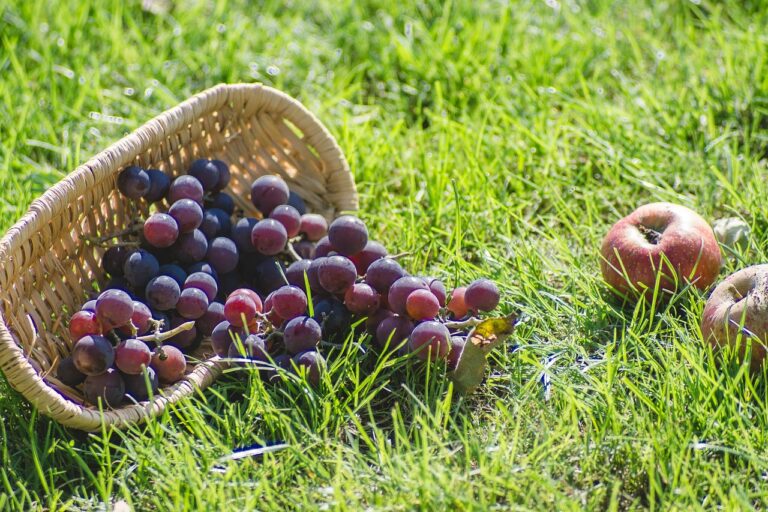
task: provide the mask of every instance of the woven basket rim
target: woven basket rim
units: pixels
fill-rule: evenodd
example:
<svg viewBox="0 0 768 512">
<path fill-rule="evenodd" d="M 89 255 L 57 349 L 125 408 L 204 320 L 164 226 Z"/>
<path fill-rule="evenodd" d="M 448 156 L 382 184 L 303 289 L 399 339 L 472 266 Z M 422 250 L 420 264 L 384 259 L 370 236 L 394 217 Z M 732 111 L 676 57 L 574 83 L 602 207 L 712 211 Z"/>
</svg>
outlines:
<svg viewBox="0 0 768 512">
<path fill-rule="evenodd" d="M 329 170 L 328 186 L 336 186 L 329 200 L 337 211 L 352 211 L 357 209 L 357 193 L 347 161 L 336 141 L 324 125 L 297 100 L 278 90 L 261 84 L 220 84 L 199 93 L 160 114 L 86 161 L 32 202 L 27 212 L 0 238 L 0 268 L 13 268 L 18 265 L 12 255 L 59 212 L 82 195 L 83 191 L 116 172 L 118 164 L 127 156 L 134 158 L 145 152 L 167 133 L 172 133 L 193 123 L 208 113 L 236 98 L 253 102 L 255 111 L 263 109 L 283 117 L 304 133 L 306 142 L 317 151 L 318 157 Z M 15 341 L 10 328 L 0 309 L 0 367 L 11 386 L 19 392 L 39 411 L 66 426 L 81 430 L 93 431 L 109 425 L 121 428 L 160 414 L 167 406 L 211 384 L 228 365 L 215 356 L 197 364 L 192 372 L 149 402 L 122 406 L 118 409 L 101 411 L 80 405 L 62 396 L 39 375 L 25 355 L 22 346 Z M 7 304 L 11 301 L 1 288 L 0 296 Z"/>
</svg>

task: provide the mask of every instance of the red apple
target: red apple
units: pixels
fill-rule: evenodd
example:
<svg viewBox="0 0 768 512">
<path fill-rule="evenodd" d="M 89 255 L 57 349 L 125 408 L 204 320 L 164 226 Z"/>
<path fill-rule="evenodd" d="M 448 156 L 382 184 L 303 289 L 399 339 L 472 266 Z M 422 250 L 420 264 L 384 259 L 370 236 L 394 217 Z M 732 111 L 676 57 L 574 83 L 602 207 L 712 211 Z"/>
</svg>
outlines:
<svg viewBox="0 0 768 512">
<path fill-rule="evenodd" d="M 601 251 L 601 268 L 604 279 L 614 292 L 626 298 L 644 297 L 650 300 L 658 278 L 660 291 L 673 292 L 688 282 L 699 289 L 706 289 L 715 281 L 721 266 L 721 253 L 712 229 L 704 219 L 686 207 L 669 203 L 653 203 L 642 206 L 615 224 L 603 240 Z"/>
<path fill-rule="evenodd" d="M 738 349 L 739 358 L 744 358 L 747 346 L 751 345 L 751 365 L 753 370 L 758 369 L 766 355 L 766 344 L 768 340 L 768 264 L 760 264 L 743 269 L 731 275 L 716 287 L 706 304 L 702 315 L 701 328 L 704 340 L 710 343 L 715 350 L 729 345 Z"/>
</svg>

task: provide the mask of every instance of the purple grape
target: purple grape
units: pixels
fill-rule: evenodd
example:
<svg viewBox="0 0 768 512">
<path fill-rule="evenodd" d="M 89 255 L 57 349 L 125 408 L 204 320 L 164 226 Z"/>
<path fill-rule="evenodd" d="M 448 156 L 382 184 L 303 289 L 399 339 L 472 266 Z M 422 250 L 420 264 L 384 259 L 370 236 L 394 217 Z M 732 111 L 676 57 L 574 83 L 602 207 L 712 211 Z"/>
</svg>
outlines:
<svg viewBox="0 0 768 512">
<path fill-rule="evenodd" d="M 155 370 L 148 366 L 140 373 L 136 375 L 121 374 L 125 385 L 125 393 L 138 402 L 149 400 L 150 394 L 155 395 L 159 387 L 159 381 Z"/>
<path fill-rule="evenodd" d="M 307 240 L 300 240 L 293 243 L 293 247 L 296 253 L 302 258 L 310 260 L 315 257 L 315 244 Z"/>
<path fill-rule="evenodd" d="M 172 204 L 181 199 L 189 199 L 201 205 L 203 204 L 204 189 L 201 183 L 195 177 L 187 175 L 182 175 L 173 180 L 169 188 L 167 199 L 169 203 Z"/>
<path fill-rule="evenodd" d="M 451 347 L 447 357 L 447 367 L 449 371 L 455 370 L 457 366 L 465 345 L 466 343 L 466 339 L 462 337 L 458 336 L 451 336 Z"/>
<path fill-rule="evenodd" d="M 370 314 L 366 320 L 365 325 L 367 332 L 375 338 L 376 334 L 377 328 L 381 322 L 385 319 L 395 315 L 387 309 L 379 309 L 371 315 Z"/>
<path fill-rule="evenodd" d="M 224 311 L 224 305 L 220 302 L 210 302 L 205 314 L 196 321 L 196 327 L 199 333 L 205 336 L 211 336 L 214 329 L 218 324 L 225 320 Z"/>
<path fill-rule="evenodd" d="M 487 312 L 493 310 L 498 306 L 500 299 L 499 289 L 493 281 L 486 279 L 478 279 L 470 284 L 465 291 L 464 299 L 466 304 L 470 310 Z"/>
<path fill-rule="evenodd" d="M 212 195 L 205 203 L 207 208 L 212 209 L 219 209 L 223 211 L 229 216 L 233 215 L 235 209 L 235 205 L 234 201 L 230 195 L 224 192 L 220 192 Z"/>
<path fill-rule="evenodd" d="M 300 215 L 304 215 L 307 211 L 306 205 L 302 197 L 293 191 L 290 191 L 288 200 L 287 204 L 295 208 Z"/>
<path fill-rule="evenodd" d="M 410 320 L 403 316 L 393 315 L 382 320 L 377 327 L 376 332 L 376 342 L 382 348 L 387 346 L 391 347 L 395 347 L 408 337 L 414 329 L 414 325 Z"/>
<path fill-rule="evenodd" d="M 176 306 L 177 313 L 184 318 L 192 320 L 202 317 L 206 312 L 208 308 L 209 302 L 205 292 L 197 288 L 185 288 L 181 293 Z"/>
<path fill-rule="evenodd" d="M 251 241 L 257 252 L 264 255 L 273 256 L 281 252 L 285 247 L 287 242 L 288 236 L 286 231 L 282 224 L 273 219 L 265 219 L 258 222 L 253 228 L 251 235 Z"/>
<path fill-rule="evenodd" d="M 254 280 L 254 286 L 261 294 L 265 296 L 281 287 L 287 284 L 284 275 L 285 271 L 285 267 L 278 259 L 272 258 L 267 258 L 256 265 Z"/>
<path fill-rule="evenodd" d="M 188 233 L 198 228 L 202 224 L 203 218 L 203 211 L 200 205 L 196 202 L 190 199 L 179 199 L 172 204 L 168 212 L 169 215 L 175 220 L 178 225 L 178 229 L 180 233 Z"/>
<path fill-rule="evenodd" d="M 227 357 L 230 345 L 233 343 L 233 338 L 238 330 L 227 321 L 223 320 L 215 326 L 211 334 L 211 344 L 215 354 L 221 357 Z"/>
<path fill-rule="evenodd" d="M 297 261 L 291 264 L 286 271 L 286 277 L 289 283 L 303 290 L 305 289 L 305 274 L 312 262 L 308 259 L 302 259 L 304 260 Z"/>
<path fill-rule="evenodd" d="M 270 358 L 263 338 L 255 334 L 250 334 L 242 340 L 234 340 L 229 346 L 227 354 L 229 358 L 238 359 L 247 359 L 253 361 L 268 362 Z M 243 366 L 242 362 L 236 363 Z"/>
<path fill-rule="evenodd" d="M 320 299 L 315 303 L 313 319 L 320 324 L 323 335 L 328 341 L 342 341 L 348 332 L 352 318 L 350 313 L 342 303 L 334 298 Z"/>
<path fill-rule="evenodd" d="M 187 267 L 187 271 L 189 274 L 197 272 L 203 272 L 211 275 L 214 279 L 218 279 L 218 274 L 212 266 L 206 261 L 201 261 L 190 265 Z"/>
<path fill-rule="evenodd" d="M 352 260 L 356 267 L 358 274 L 364 276 L 372 263 L 387 256 L 387 252 L 383 245 L 375 241 L 368 241 L 368 242 L 361 252 L 349 258 Z"/>
<path fill-rule="evenodd" d="M 151 246 L 159 248 L 166 248 L 171 246 L 177 240 L 179 233 L 179 227 L 173 217 L 164 213 L 154 213 L 144 222 L 143 229 L 143 235 L 145 239 Z"/>
<path fill-rule="evenodd" d="M 115 353 L 114 360 L 115 364 L 120 371 L 127 374 L 137 374 L 141 373 L 142 369 L 149 366 L 151 359 L 151 353 L 149 347 L 143 342 L 139 340 L 129 338 L 121 342 L 115 349 Z"/>
<path fill-rule="evenodd" d="M 119 277 L 123 276 L 123 267 L 126 260 L 136 249 L 125 246 L 112 246 L 106 250 L 102 258 L 102 267 L 106 273 L 113 277 Z"/>
<path fill-rule="evenodd" d="M 191 165 L 188 174 L 198 179 L 205 191 L 212 191 L 217 188 L 220 178 L 219 168 L 210 160 L 204 159 L 197 159 Z"/>
<path fill-rule="evenodd" d="M 101 293 L 98 298 L 96 304 L 96 314 L 101 324 L 105 331 L 128 324 L 134 312 L 133 300 L 126 292 L 119 290 L 108 290 Z"/>
<path fill-rule="evenodd" d="M 147 169 L 147 173 L 150 179 L 150 186 L 148 191 L 144 197 L 146 201 L 152 203 L 160 201 L 166 196 L 170 186 L 171 180 L 165 172 L 157 169 Z"/>
<path fill-rule="evenodd" d="M 327 258 L 321 257 L 312 261 L 307 270 L 307 276 L 311 292 L 316 295 L 321 295 L 327 293 L 320 283 L 319 276 L 319 270 Z"/>
<path fill-rule="evenodd" d="M 322 355 L 314 350 L 308 350 L 294 356 L 292 361 L 295 363 L 297 371 L 301 374 L 304 374 L 308 383 L 314 387 L 320 386 L 319 385 L 321 377 L 325 370 L 325 361 Z"/>
<path fill-rule="evenodd" d="M 296 317 L 305 315 L 308 303 L 306 294 L 298 286 L 284 286 L 271 293 L 273 308 L 276 314 L 284 320 L 290 320 Z"/>
<path fill-rule="evenodd" d="M 335 219 L 331 224 L 328 231 L 328 238 L 333 248 L 339 253 L 346 256 L 350 256 L 356 254 L 364 249 L 368 241 L 368 232 L 366 226 L 359 218 L 349 215 L 344 215 Z"/>
<path fill-rule="evenodd" d="M 175 253 L 178 260 L 183 263 L 192 263 L 202 260 L 206 255 L 208 248 L 208 242 L 203 233 L 196 229 L 190 233 L 185 233 L 180 235 L 174 247 Z"/>
<path fill-rule="evenodd" d="M 86 400 L 94 405 L 98 405 L 101 400 L 102 406 L 115 407 L 119 406 L 125 396 L 125 384 L 119 372 L 115 369 L 109 368 L 105 372 L 98 375 L 89 376 L 85 381 L 83 385 L 83 392 Z"/>
<path fill-rule="evenodd" d="M 134 309 L 130 322 L 136 330 L 136 336 L 140 336 L 146 334 L 149 330 L 151 317 L 151 312 L 148 306 L 141 302 L 133 301 Z M 128 326 L 119 328 L 120 334 L 125 335 L 131 335 L 132 333 L 131 329 Z"/>
<path fill-rule="evenodd" d="M 147 285 L 145 290 L 145 294 L 147 302 L 151 308 L 161 311 L 167 311 L 175 308 L 179 299 L 181 291 L 179 285 L 172 277 L 161 275 L 152 279 Z"/>
<path fill-rule="evenodd" d="M 379 307 L 380 298 L 378 293 L 370 286 L 364 283 L 357 283 L 348 288 L 345 294 L 344 303 L 348 310 L 354 314 L 363 315 L 368 315 L 376 311 Z"/>
<path fill-rule="evenodd" d="M 280 205 L 275 207 L 269 215 L 269 218 L 276 220 L 282 224 L 286 231 L 288 238 L 292 238 L 298 235 L 300 222 L 300 214 L 294 207 L 287 205 Z"/>
<path fill-rule="evenodd" d="M 426 360 L 428 359 L 433 361 L 446 358 L 451 348 L 450 333 L 444 325 L 435 321 L 427 321 L 421 323 L 414 328 L 410 335 L 409 342 L 409 347 L 411 351 L 415 353 L 419 359 Z"/>
<path fill-rule="evenodd" d="M 236 244 L 240 254 L 256 253 L 256 249 L 252 243 L 251 236 L 252 231 L 259 221 L 256 219 L 247 217 L 239 220 L 232 229 L 231 238 Z"/>
<path fill-rule="evenodd" d="M 215 298 L 218 292 L 218 287 L 215 279 L 209 274 L 202 272 L 198 272 L 189 275 L 186 280 L 183 286 L 184 289 L 191 288 L 196 288 L 204 292 L 208 300 L 211 301 Z"/>
<path fill-rule="evenodd" d="M 187 273 L 184 269 L 179 266 L 175 264 L 168 264 L 162 265 L 159 269 L 159 274 L 164 275 L 170 277 L 176 281 L 179 286 L 183 285 L 187 277 Z"/>
<path fill-rule="evenodd" d="M 388 294 L 388 301 L 389 309 L 398 314 L 402 315 L 406 314 L 406 302 L 409 295 L 417 290 L 429 290 L 429 288 L 422 278 L 413 276 L 405 276 L 394 282 L 390 288 Z"/>
<path fill-rule="evenodd" d="M 331 252 L 334 252 L 333 248 L 327 236 L 324 236 L 319 240 L 315 246 L 315 253 L 314 257 L 317 258 L 324 257 L 328 256 Z"/>
<path fill-rule="evenodd" d="M 145 196 L 150 191 L 150 178 L 145 170 L 137 166 L 128 166 L 119 173 L 117 180 L 117 186 L 119 191 L 125 196 L 131 199 L 139 199 Z"/>
<path fill-rule="evenodd" d="M 236 269 L 239 259 L 239 254 L 236 244 L 231 239 L 224 237 L 217 237 L 210 242 L 206 256 L 206 258 L 217 273 L 226 274 Z"/>
<path fill-rule="evenodd" d="M 429 288 L 432 293 L 437 299 L 440 307 L 445 307 L 447 294 L 446 289 L 444 285 L 440 280 L 431 278 L 427 278 L 427 283 Z"/>
<path fill-rule="evenodd" d="M 328 224 L 326 220 L 322 215 L 309 213 L 311 214 L 303 214 L 300 218 L 300 223 L 299 232 L 304 234 L 308 240 L 314 242 L 318 241 L 327 235 L 328 229 Z"/>
<path fill-rule="evenodd" d="M 304 316 L 294 318 L 287 323 L 284 330 L 284 343 L 287 351 L 294 354 L 314 348 L 320 340 L 322 335 L 320 326 L 314 319 Z"/>
<path fill-rule="evenodd" d="M 72 352 L 72 359 L 77 370 L 86 375 L 97 375 L 105 372 L 114 363 L 115 353 L 112 345 L 107 338 L 99 335 L 90 335 L 82 338 L 74 345 Z"/>
<path fill-rule="evenodd" d="M 95 313 L 96 309 L 96 300 L 92 299 L 83 304 L 81 308 L 81 311 L 90 311 Z"/>
<path fill-rule="evenodd" d="M 214 159 L 210 161 L 215 165 L 219 172 L 219 178 L 217 183 L 213 190 L 215 192 L 221 191 L 227 187 L 230 181 L 231 174 L 228 165 L 223 161 Z"/>
<path fill-rule="evenodd" d="M 128 256 L 123 267 L 123 273 L 128 283 L 136 290 L 140 290 L 144 289 L 149 280 L 158 275 L 160 264 L 154 255 L 143 249 L 139 249 Z"/>
<path fill-rule="evenodd" d="M 203 220 L 200 229 L 209 240 L 221 236 L 229 236 L 232 228 L 230 217 L 225 211 L 216 208 L 212 208 L 204 211 Z"/>
<path fill-rule="evenodd" d="M 73 387 L 82 383 L 85 379 L 86 375 L 78 370 L 71 356 L 61 359 L 58 366 L 56 375 L 59 381 L 68 386 Z"/>
<path fill-rule="evenodd" d="M 286 183 L 280 177 L 269 175 L 258 177 L 252 184 L 251 189 L 251 203 L 265 216 L 269 215 L 274 208 L 280 205 L 287 203 L 290 192 Z"/>
<path fill-rule="evenodd" d="M 321 286 L 330 293 L 335 294 L 343 294 L 348 288 L 354 284 L 357 274 L 354 264 L 346 257 L 337 255 L 328 257 L 324 260 L 318 271 L 318 276 Z"/>
</svg>

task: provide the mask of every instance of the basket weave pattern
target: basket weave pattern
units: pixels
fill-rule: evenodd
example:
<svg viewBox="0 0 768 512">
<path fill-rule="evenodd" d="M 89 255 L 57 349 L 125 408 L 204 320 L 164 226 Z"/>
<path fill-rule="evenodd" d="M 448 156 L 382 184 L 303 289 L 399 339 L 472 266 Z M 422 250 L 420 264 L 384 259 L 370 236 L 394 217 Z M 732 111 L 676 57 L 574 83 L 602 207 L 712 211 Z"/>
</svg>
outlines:
<svg viewBox="0 0 768 512">
<path fill-rule="evenodd" d="M 134 217 L 147 215 L 148 206 L 124 198 L 116 191 L 116 176 L 128 164 L 161 169 L 174 176 L 184 173 L 192 161 L 200 157 L 221 159 L 229 164 L 232 177 L 227 191 L 248 215 L 258 215 L 248 199 L 251 181 L 263 174 L 279 174 L 305 201 L 309 210 L 332 218 L 337 212 L 357 209 L 357 196 L 348 165 L 337 143 L 320 122 L 297 101 L 276 90 L 256 84 L 218 85 L 167 111 L 89 160 L 31 204 L 29 211 L 0 241 L 0 367 L 11 385 L 43 413 L 70 427 L 85 430 L 98 430 L 103 423 L 121 427 L 160 413 L 169 404 L 209 385 L 227 365 L 213 355 L 207 340 L 192 357 L 187 376 L 148 402 L 126 405 L 118 409 L 101 411 L 82 402 L 82 393 L 61 383 L 55 377 L 56 364 L 72 350 L 67 327 L 68 317 L 86 301 L 97 283 L 103 285 L 105 280 L 100 263 L 104 249 L 93 240 L 123 230 Z"/>
</svg>

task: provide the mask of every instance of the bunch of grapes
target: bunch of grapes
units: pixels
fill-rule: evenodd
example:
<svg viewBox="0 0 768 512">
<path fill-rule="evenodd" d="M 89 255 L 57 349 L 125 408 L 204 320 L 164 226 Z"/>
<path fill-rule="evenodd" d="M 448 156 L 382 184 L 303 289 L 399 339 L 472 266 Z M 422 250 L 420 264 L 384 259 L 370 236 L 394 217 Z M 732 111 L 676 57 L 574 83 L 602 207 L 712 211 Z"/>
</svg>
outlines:
<svg viewBox="0 0 768 512">
<path fill-rule="evenodd" d="M 304 202 L 279 176 L 262 176 L 252 183 L 249 200 L 260 214 L 259 219 L 235 210 L 235 200 L 224 191 L 231 177 L 227 164 L 218 160 L 193 161 L 188 173 L 171 180 L 163 171 L 129 166 L 118 176 L 118 189 L 126 198 L 155 204 L 135 236 L 107 249 L 102 259 L 103 268 L 111 279 L 97 300 L 88 302 L 69 322 L 75 349 L 59 366 L 59 379 L 70 386 L 82 383 L 86 399 L 93 403 L 100 397 L 111 407 L 121 402 L 126 392 L 138 401 L 157 390 L 157 382 L 171 383 L 185 375 L 184 354 L 196 349 L 207 336 L 216 355 L 241 364 L 256 364 L 263 379 L 275 382 L 283 371 L 303 374 L 310 383 L 317 386 L 326 367 L 319 343 L 343 341 L 354 323 L 361 319 L 377 346 L 412 352 L 421 360 L 446 360 L 454 367 L 464 345 L 460 319 L 496 308 L 500 294 L 495 284 L 485 278 L 456 289 L 448 296 L 441 280 L 410 275 L 380 243 L 370 240 L 365 224 L 356 216 L 342 215 L 329 224 L 323 216 L 307 212 Z"/>
</svg>

